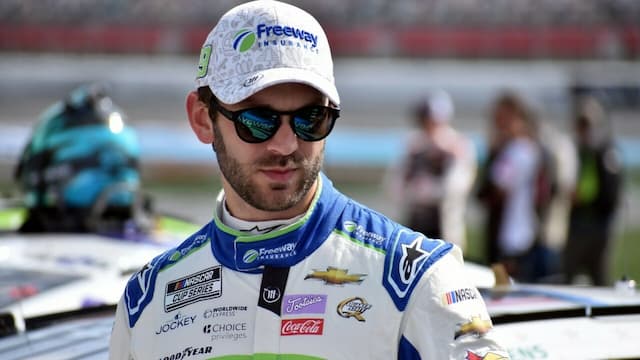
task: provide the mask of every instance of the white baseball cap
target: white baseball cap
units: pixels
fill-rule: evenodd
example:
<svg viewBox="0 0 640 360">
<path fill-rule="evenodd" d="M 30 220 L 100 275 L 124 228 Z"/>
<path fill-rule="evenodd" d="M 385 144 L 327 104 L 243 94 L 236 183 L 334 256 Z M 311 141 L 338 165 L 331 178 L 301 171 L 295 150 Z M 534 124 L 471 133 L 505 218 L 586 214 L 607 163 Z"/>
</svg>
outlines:
<svg viewBox="0 0 640 360">
<path fill-rule="evenodd" d="M 277 84 L 293 82 L 309 85 L 326 95 L 333 104 L 339 107 L 340 101 L 333 74 L 333 63 L 328 40 L 320 24 L 308 13 L 294 6 L 274 0 L 258 0 L 236 6 L 224 14 L 209 34 L 201 50 L 195 87 L 209 86 L 215 96 L 222 102 L 228 104 L 235 104 L 266 88 Z"/>
<path fill-rule="evenodd" d="M 453 102 L 451 96 L 445 90 L 437 89 L 428 93 L 424 99 L 418 104 L 417 111 L 420 117 L 427 115 L 433 121 L 441 123 L 449 122 L 453 116 L 454 110 Z"/>
</svg>

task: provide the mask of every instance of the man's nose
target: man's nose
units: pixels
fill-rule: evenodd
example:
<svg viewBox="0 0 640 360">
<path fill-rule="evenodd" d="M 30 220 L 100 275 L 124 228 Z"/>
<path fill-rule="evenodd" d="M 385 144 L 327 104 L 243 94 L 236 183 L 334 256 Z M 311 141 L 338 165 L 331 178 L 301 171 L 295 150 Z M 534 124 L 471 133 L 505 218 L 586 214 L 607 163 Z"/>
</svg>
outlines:
<svg viewBox="0 0 640 360">
<path fill-rule="evenodd" d="M 289 155 L 298 149 L 298 138 L 293 131 L 290 125 L 290 121 L 292 121 L 291 116 L 287 115 L 282 115 L 281 119 L 282 123 L 277 131 L 272 138 L 268 140 L 267 145 L 267 149 L 272 152 L 282 155 Z"/>
</svg>

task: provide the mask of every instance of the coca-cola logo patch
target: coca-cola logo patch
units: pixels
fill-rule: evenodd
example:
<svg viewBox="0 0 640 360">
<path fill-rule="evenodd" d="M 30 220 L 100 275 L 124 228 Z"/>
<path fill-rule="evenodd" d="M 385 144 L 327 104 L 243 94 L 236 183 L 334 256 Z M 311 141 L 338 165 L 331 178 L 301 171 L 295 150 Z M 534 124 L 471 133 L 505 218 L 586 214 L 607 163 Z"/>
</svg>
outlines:
<svg viewBox="0 0 640 360">
<path fill-rule="evenodd" d="M 282 320 L 281 325 L 281 336 L 300 335 L 323 335 L 324 319 L 316 318 L 300 318 L 298 319 L 286 319 Z"/>
</svg>

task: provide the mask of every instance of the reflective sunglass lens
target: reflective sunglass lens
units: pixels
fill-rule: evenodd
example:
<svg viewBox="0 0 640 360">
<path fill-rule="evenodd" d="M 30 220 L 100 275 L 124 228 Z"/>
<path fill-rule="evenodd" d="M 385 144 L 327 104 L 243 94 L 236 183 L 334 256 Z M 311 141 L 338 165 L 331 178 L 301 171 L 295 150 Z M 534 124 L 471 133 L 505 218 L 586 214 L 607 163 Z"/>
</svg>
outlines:
<svg viewBox="0 0 640 360">
<path fill-rule="evenodd" d="M 294 122 L 294 130 L 297 136 L 304 140 L 312 140 L 318 138 L 318 134 L 316 134 L 318 126 L 317 122 L 310 121 L 307 119 L 296 116 L 293 120 Z"/>
<path fill-rule="evenodd" d="M 294 116 L 293 123 L 296 134 L 302 139 L 308 141 L 313 141 L 318 140 L 326 136 L 329 131 L 331 122 L 329 118 L 328 110 L 325 107 L 315 106 L 303 109 Z"/>
<path fill-rule="evenodd" d="M 339 110 L 330 108 L 323 106 L 309 106 L 293 112 L 280 112 L 267 108 L 254 108 L 236 111 L 231 111 L 224 108 L 216 103 L 212 103 L 212 108 L 216 108 L 225 117 L 234 122 L 235 128 L 238 136 L 244 141 L 251 143 L 261 143 L 273 137 L 281 125 L 281 117 L 284 115 L 291 115 L 291 121 L 290 126 L 297 137 L 305 141 L 318 141 L 326 137 L 332 129 L 336 119 L 339 115 Z"/>
<path fill-rule="evenodd" d="M 266 140 L 272 136 L 277 130 L 279 126 L 279 122 L 277 115 L 266 113 L 268 112 L 257 110 L 249 110 L 241 113 L 236 120 L 236 124 L 238 124 L 238 131 L 241 138 L 246 141 L 251 142 L 261 142 Z"/>
</svg>

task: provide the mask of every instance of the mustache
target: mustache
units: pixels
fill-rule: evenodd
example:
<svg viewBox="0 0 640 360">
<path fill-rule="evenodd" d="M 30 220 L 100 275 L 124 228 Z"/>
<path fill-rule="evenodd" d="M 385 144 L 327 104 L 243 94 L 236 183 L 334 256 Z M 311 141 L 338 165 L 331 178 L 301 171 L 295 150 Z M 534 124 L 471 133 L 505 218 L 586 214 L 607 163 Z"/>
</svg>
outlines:
<svg viewBox="0 0 640 360">
<path fill-rule="evenodd" d="M 276 155 L 268 155 L 257 160 L 256 163 L 258 166 L 271 167 L 278 167 L 299 166 L 304 164 L 305 160 L 301 154 L 297 153 L 295 153 L 288 155 L 284 156 Z"/>
</svg>

